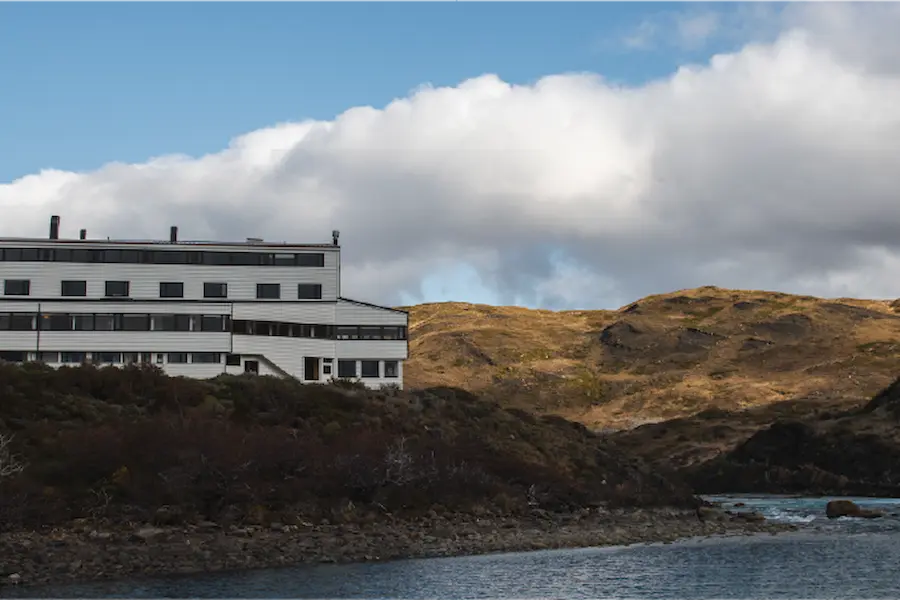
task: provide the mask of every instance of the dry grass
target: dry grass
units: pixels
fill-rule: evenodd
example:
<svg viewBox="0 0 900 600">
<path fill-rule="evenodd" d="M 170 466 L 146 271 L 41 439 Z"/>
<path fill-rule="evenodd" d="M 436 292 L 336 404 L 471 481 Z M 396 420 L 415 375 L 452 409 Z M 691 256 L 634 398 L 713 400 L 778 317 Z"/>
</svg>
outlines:
<svg viewBox="0 0 900 600">
<path fill-rule="evenodd" d="M 623 427 L 689 415 L 711 408 L 738 410 L 822 394 L 853 404 L 871 396 L 892 381 L 900 364 L 900 314 L 891 302 L 853 299 L 825 299 L 772 292 L 704 287 L 648 297 L 615 311 L 545 311 L 455 303 L 428 304 L 410 307 L 410 360 L 405 374 L 411 386 L 451 385 L 480 393 L 508 405 L 564 415 L 595 427 Z"/>
</svg>

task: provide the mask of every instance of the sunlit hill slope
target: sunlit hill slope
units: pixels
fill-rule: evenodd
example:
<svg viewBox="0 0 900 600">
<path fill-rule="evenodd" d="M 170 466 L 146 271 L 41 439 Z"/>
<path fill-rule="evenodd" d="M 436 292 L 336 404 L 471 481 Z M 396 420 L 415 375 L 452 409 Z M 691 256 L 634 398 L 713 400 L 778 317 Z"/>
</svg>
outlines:
<svg viewBox="0 0 900 600">
<path fill-rule="evenodd" d="M 410 307 L 410 360 L 405 371 L 409 386 L 451 385 L 475 391 L 508 405 L 561 414 L 596 427 L 621 427 L 693 414 L 709 408 L 735 410 L 782 401 L 810 398 L 851 403 L 864 401 L 893 380 L 900 366 L 900 318 L 891 302 L 848 299 L 826 299 L 760 291 L 745 291 L 707 287 L 648 297 L 614 311 L 549 311 L 457 303 L 426 304 Z"/>
</svg>

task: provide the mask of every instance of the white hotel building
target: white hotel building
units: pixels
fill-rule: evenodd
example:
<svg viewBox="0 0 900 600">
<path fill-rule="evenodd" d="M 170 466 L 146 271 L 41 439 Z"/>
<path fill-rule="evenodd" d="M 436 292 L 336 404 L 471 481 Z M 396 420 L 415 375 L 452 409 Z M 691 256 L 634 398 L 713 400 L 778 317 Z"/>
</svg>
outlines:
<svg viewBox="0 0 900 600">
<path fill-rule="evenodd" d="M 404 360 L 408 358 L 407 312 L 344 298 L 340 296 L 340 248 L 336 231 L 331 244 L 272 243 L 253 238 L 238 243 L 178 241 L 176 227 L 172 227 L 169 241 L 132 241 L 88 240 L 83 229 L 78 239 L 59 239 L 59 217 L 51 218 L 49 239 L 0 237 L 0 361 L 40 361 L 56 366 L 87 363 L 119 365 L 138 362 L 153 363 L 171 375 L 207 378 L 222 374 L 256 373 L 298 378 L 302 382 L 324 382 L 337 377 L 359 380 L 371 388 L 389 384 L 402 385 Z"/>
</svg>

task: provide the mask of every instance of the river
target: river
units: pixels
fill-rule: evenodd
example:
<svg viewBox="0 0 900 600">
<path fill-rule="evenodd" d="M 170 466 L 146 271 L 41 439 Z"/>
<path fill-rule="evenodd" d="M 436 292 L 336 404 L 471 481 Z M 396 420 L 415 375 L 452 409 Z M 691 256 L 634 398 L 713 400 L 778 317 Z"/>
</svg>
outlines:
<svg viewBox="0 0 900 600">
<path fill-rule="evenodd" d="M 829 498 L 804 498 L 765 496 L 721 496 L 708 499 L 723 502 L 727 508 L 739 502 L 775 521 L 794 523 L 801 527 L 798 532 L 775 535 L 691 539 L 671 544 L 648 544 L 625 547 L 546 551 L 344 565 L 307 566 L 244 572 L 195 575 L 36 588 L 5 588 L 2 595 L 10 597 L 251 598 L 650 598 L 739 599 L 800 598 L 900 598 L 900 499 L 852 499 L 864 506 L 884 510 L 889 516 L 872 520 L 824 518 L 824 506 Z"/>
</svg>

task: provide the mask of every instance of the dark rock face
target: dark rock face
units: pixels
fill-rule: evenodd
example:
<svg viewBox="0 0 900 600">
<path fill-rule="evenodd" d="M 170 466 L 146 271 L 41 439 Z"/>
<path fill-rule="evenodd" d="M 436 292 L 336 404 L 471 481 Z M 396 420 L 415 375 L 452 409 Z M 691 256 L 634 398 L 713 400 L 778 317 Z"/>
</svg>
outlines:
<svg viewBox="0 0 900 600">
<path fill-rule="evenodd" d="M 601 331 L 600 336 L 600 342 L 608 348 L 616 350 L 638 350 L 644 347 L 650 343 L 652 337 L 644 331 L 628 321 L 620 320 L 608 326 Z"/>
<path fill-rule="evenodd" d="M 852 425 L 838 421 L 825 424 L 791 421 L 776 423 L 754 435 L 730 452 L 697 466 L 685 470 L 684 474 L 700 493 L 722 492 L 799 493 L 849 495 L 894 495 L 900 492 L 900 445 L 873 434 L 854 431 Z"/>
<path fill-rule="evenodd" d="M 826 516 L 830 519 L 838 518 L 843 516 L 861 518 L 876 518 L 883 517 L 884 513 L 874 510 L 863 509 L 854 502 L 847 500 L 831 500 L 826 506 Z"/>
<path fill-rule="evenodd" d="M 758 308 L 763 305 L 759 302 L 747 301 L 734 302 L 733 306 L 735 309 L 743 311 Z"/>
<path fill-rule="evenodd" d="M 725 339 L 723 336 L 693 328 L 687 328 L 678 333 L 675 348 L 676 352 L 692 352 L 709 350 L 713 347 L 721 340 Z"/>
<path fill-rule="evenodd" d="M 743 352 L 749 352 L 766 349 L 773 346 L 773 342 L 766 340 L 751 337 L 746 339 L 743 343 L 740 350 Z"/>
<path fill-rule="evenodd" d="M 794 338 L 800 337 L 809 333 L 812 329 L 813 325 L 812 321 L 808 316 L 797 313 L 793 313 L 782 316 L 770 321 L 766 321 L 755 324 L 752 328 L 752 332 L 756 335 L 777 339 Z"/>
</svg>

